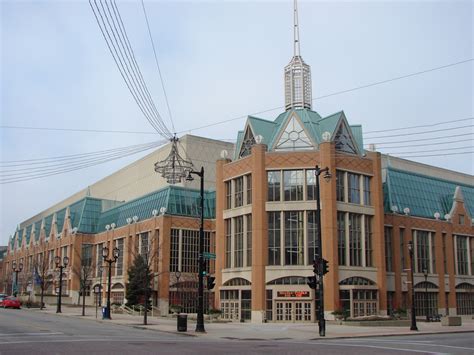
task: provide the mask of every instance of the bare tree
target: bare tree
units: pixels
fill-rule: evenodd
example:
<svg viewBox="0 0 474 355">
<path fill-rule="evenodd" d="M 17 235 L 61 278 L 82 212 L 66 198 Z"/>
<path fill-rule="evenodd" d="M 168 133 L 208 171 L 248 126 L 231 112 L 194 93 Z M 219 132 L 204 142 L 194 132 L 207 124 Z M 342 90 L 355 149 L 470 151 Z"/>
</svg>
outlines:
<svg viewBox="0 0 474 355">
<path fill-rule="evenodd" d="M 40 243 L 36 249 L 35 256 L 33 261 L 34 277 L 34 282 L 40 286 L 41 294 L 41 301 L 40 309 L 44 309 L 44 294 L 51 284 L 52 280 L 49 276 L 50 276 L 49 268 L 50 264 L 50 256 L 47 248 L 47 244 L 44 242 Z"/>
<path fill-rule="evenodd" d="M 85 300 L 87 289 L 91 285 L 94 274 L 95 268 L 95 264 L 92 251 L 93 249 L 93 244 L 82 244 L 81 252 L 76 251 L 76 258 L 78 258 L 80 262 L 73 266 L 72 271 L 79 279 L 79 286 L 80 292 L 78 298 L 78 303 L 80 303 L 80 298 L 82 294 L 82 316 L 85 316 Z"/>
</svg>

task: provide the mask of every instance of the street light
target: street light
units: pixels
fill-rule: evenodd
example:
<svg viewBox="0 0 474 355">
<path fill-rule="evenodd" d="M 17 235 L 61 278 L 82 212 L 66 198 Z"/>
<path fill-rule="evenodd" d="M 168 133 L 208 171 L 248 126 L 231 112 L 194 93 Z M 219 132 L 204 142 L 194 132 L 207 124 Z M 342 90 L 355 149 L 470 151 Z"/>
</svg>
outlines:
<svg viewBox="0 0 474 355">
<path fill-rule="evenodd" d="M 63 259 L 63 263 L 61 266 L 61 260 L 60 256 L 56 256 L 55 259 L 56 268 L 59 268 L 60 272 L 59 279 L 59 291 L 57 301 L 57 308 L 56 313 L 63 313 L 61 312 L 62 290 L 62 283 L 63 269 L 66 268 L 69 263 L 69 258 L 65 255 Z"/>
<path fill-rule="evenodd" d="M 315 168 L 316 184 L 316 209 L 317 239 L 318 255 L 315 261 L 319 264 L 317 270 L 319 286 L 318 291 L 319 301 L 318 314 L 318 318 L 319 336 L 325 336 L 324 302 L 324 290 L 323 279 L 324 273 L 322 251 L 321 224 L 320 196 L 320 185 L 319 178 L 322 173 L 324 173 L 323 177 L 327 183 L 331 178 L 331 174 L 328 167 L 321 169 L 317 164 Z"/>
<path fill-rule="evenodd" d="M 429 317 L 429 313 L 430 313 L 428 310 L 429 306 L 428 297 L 428 286 L 427 282 L 428 274 L 427 266 L 425 264 L 425 266 L 423 269 L 423 273 L 425 280 L 425 304 L 426 318 L 426 322 L 428 322 L 430 321 Z"/>
<path fill-rule="evenodd" d="M 411 309 L 411 325 L 410 330 L 414 331 L 418 331 L 417 325 L 416 323 L 415 306 L 415 302 L 414 281 L 414 274 L 413 267 L 414 269 L 413 258 L 413 253 L 414 255 L 413 246 L 413 241 L 410 240 L 408 243 L 408 247 L 410 259 L 410 263 L 411 285 L 411 292 L 412 296 Z"/>
<path fill-rule="evenodd" d="M 116 262 L 119 257 L 120 253 L 120 250 L 116 247 L 113 249 L 112 254 L 112 258 L 108 258 L 109 253 L 109 249 L 106 245 L 102 250 L 102 254 L 104 261 L 105 262 L 109 264 L 108 281 L 107 303 L 107 305 L 105 311 L 103 315 L 103 319 L 106 319 L 111 320 L 110 310 L 111 308 L 110 302 L 111 290 L 111 277 L 112 263 Z"/>
<path fill-rule="evenodd" d="M 200 177 L 200 225 L 199 248 L 198 271 L 199 272 L 198 279 L 198 304 L 197 317 L 196 332 L 205 332 L 204 323 L 204 288 L 203 279 L 205 270 L 204 269 L 204 259 L 203 255 L 204 249 L 204 167 L 201 167 L 200 172 L 191 170 L 189 170 L 185 181 L 194 181 L 192 174 L 196 175 Z"/>
<path fill-rule="evenodd" d="M 13 271 L 15 274 L 15 286 L 13 289 L 13 296 L 16 297 L 18 292 L 18 273 L 22 271 L 23 267 L 23 263 L 20 262 L 17 268 L 17 264 L 16 261 L 13 261 L 12 266 Z"/>
</svg>

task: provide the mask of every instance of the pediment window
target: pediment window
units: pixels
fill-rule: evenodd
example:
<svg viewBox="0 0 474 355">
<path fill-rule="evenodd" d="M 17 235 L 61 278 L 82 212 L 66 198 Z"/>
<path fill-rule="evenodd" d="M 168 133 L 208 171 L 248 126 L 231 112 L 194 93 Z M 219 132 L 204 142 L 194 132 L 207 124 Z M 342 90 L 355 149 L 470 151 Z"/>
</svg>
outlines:
<svg viewBox="0 0 474 355">
<path fill-rule="evenodd" d="M 291 150 L 308 149 L 312 149 L 313 145 L 306 132 L 294 115 L 289 121 L 276 146 L 275 147 L 276 150 Z"/>
<path fill-rule="evenodd" d="M 354 154 L 358 154 L 358 152 L 355 143 L 354 143 L 352 138 L 346 125 L 346 124 L 342 123 L 339 128 L 336 134 L 334 139 L 335 143 L 335 148 L 337 151 L 341 151 L 347 153 Z"/>
<path fill-rule="evenodd" d="M 239 155 L 240 159 L 247 156 L 251 154 L 251 149 L 252 147 L 255 143 L 255 139 L 250 127 L 247 127 L 244 138 L 241 145 L 241 149 Z"/>
</svg>

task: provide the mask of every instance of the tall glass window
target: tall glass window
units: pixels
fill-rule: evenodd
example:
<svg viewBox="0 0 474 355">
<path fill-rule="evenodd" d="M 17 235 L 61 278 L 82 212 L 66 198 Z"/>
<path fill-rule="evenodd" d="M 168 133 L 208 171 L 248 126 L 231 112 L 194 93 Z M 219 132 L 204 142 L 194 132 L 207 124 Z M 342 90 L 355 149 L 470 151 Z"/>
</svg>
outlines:
<svg viewBox="0 0 474 355">
<path fill-rule="evenodd" d="M 226 181 L 225 184 L 225 190 L 226 198 L 225 207 L 226 209 L 230 209 L 231 207 L 232 194 L 231 185 L 231 181 Z"/>
<path fill-rule="evenodd" d="M 244 188 L 243 185 L 243 176 L 242 176 L 240 177 L 239 177 L 234 180 L 235 184 L 235 194 L 234 207 L 239 207 L 243 205 Z"/>
<path fill-rule="evenodd" d="M 405 253 L 404 234 L 404 228 L 400 228 L 399 231 L 400 258 L 400 264 L 401 272 L 404 272 L 405 264 Z"/>
<path fill-rule="evenodd" d="M 316 180 L 315 171 L 314 169 L 312 170 L 306 170 L 306 181 L 307 191 L 306 196 L 307 200 L 315 200 L 316 198 Z"/>
<path fill-rule="evenodd" d="M 429 270 L 429 232 L 417 230 L 415 231 L 416 235 L 416 247 L 417 263 L 416 262 L 417 269 L 414 271 L 421 273 L 425 268 Z"/>
<path fill-rule="evenodd" d="M 148 232 L 146 232 L 140 234 L 140 255 L 142 255 L 144 257 L 148 257 L 149 249 L 149 243 Z"/>
<path fill-rule="evenodd" d="M 285 237 L 285 265 L 304 265 L 304 240 L 303 217 L 303 211 L 284 211 Z"/>
<path fill-rule="evenodd" d="M 386 271 L 388 272 L 392 272 L 393 270 L 393 247 L 392 238 L 393 234 L 392 227 L 386 226 L 384 228 L 385 250 L 385 257 Z"/>
<path fill-rule="evenodd" d="M 358 174 L 348 173 L 348 191 L 349 203 L 360 204 L 360 177 Z"/>
<path fill-rule="evenodd" d="M 307 211 L 307 227 L 306 229 L 307 233 L 308 257 L 307 264 L 312 264 L 316 257 L 319 253 L 318 246 L 317 230 L 316 211 Z"/>
<path fill-rule="evenodd" d="M 104 243 L 100 243 L 97 245 L 96 254 L 96 267 L 97 265 L 96 272 L 96 277 L 101 277 L 101 273 L 100 268 L 103 264 L 102 252 L 103 246 L 104 248 Z"/>
<path fill-rule="evenodd" d="M 337 201 L 344 202 L 345 202 L 345 173 L 344 171 L 336 170 L 336 195 Z"/>
<path fill-rule="evenodd" d="M 251 204 L 252 202 L 252 176 L 253 175 L 250 174 L 246 175 L 246 202 L 247 204 Z"/>
<path fill-rule="evenodd" d="M 338 257 L 339 265 L 346 265 L 346 232 L 345 217 L 345 213 L 343 212 L 337 212 L 337 222 L 338 244 Z"/>
<path fill-rule="evenodd" d="M 281 253 L 281 212 L 268 212 L 268 265 L 280 265 L 281 263 L 280 253 Z"/>
<path fill-rule="evenodd" d="M 247 227 L 246 231 L 247 247 L 247 266 L 251 266 L 252 264 L 252 214 L 248 214 L 247 216 L 246 214 L 246 223 Z"/>
<path fill-rule="evenodd" d="M 364 200 L 364 204 L 367 205 L 371 205 L 371 199 L 370 182 L 371 178 L 368 176 L 363 176 L 363 186 Z"/>
<path fill-rule="evenodd" d="M 372 221 L 373 217 L 371 216 L 366 215 L 365 218 L 365 226 L 364 224 L 365 230 L 365 262 L 366 262 L 365 266 L 369 267 L 373 266 L 373 257 L 372 236 Z"/>
<path fill-rule="evenodd" d="M 302 170 L 287 170 L 283 171 L 284 183 L 284 201 L 299 201 L 303 200 L 303 189 L 304 179 Z"/>
<path fill-rule="evenodd" d="M 170 271 L 173 272 L 180 271 L 179 268 L 179 229 L 172 228 L 171 231 L 171 239 L 170 260 Z"/>
<path fill-rule="evenodd" d="M 431 273 L 436 273 L 436 258 L 435 239 L 435 234 L 433 233 L 430 234 L 431 238 Z"/>
<path fill-rule="evenodd" d="M 243 267 L 243 251 L 244 247 L 243 242 L 244 231 L 243 226 L 243 216 L 239 216 L 235 218 L 234 219 L 234 267 Z"/>
<path fill-rule="evenodd" d="M 468 275 L 468 258 L 467 241 L 467 237 L 461 236 L 456 236 L 457 262 L 457 274 L 460 275 Z"/>
<path fill-rule="evenodd" d="M 124 248 L 124 239 L 122 238 L 117 240 L 116 241 L 116 246 L 119 250 L 119 256 L 116 262 L 116 276 L 122 276 L 123 274 L 123 268 Z"/>
<path fill-rule="evenodd" d="M 350 266 L 362 266 L 361 259 L 362 248 L 361 247 L 361 215 L 357 214 L 349 213 L 349 236 L 350 258 Z"/>
<path fill-rule="evenodd" d="M 444 274 L 446 275 L 448 274 L 447 263 L 447 259 L 446 242 L 446 233 L 443 233 L 442 236 L 442 244 L 443 258 L 443 262 Z"/>
<path fill-rule="evenodd" d="M 281 183 L 281 172 L 279 171 L 268 171 L 267 173 L 268 195 L 267 197 L 268 201 L 280 201 L 281 199 L 280 195 Z"/>
<path fill-rule="evenodd" d="M 225 219 L 224 223 L 225 225 L 225 268 L 231 268 L 231 256 L 232 248 L 231 219 Z"/>
</svg>

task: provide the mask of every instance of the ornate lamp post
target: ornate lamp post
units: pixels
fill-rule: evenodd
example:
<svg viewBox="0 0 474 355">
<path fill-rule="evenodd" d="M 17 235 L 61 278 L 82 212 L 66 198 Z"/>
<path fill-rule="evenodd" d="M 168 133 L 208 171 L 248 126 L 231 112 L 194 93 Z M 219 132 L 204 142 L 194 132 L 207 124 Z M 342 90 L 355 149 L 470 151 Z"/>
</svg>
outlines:
<svg viewBox="0 0 474 355">
<path fill-rule="evenodd" d="M 430 320 L 429 304 L 428 299 L 428 283 L 427 285 L 428 270 L 426 264 L 423 270 L 423 274 L 425 279 L 425 304 L 426 318 L 426 322 L 429 322 Z"/>
<path fill-rule="evenodd" d="M 411 310 L 411 325 L 410 330 L 414 331 L 418 331 L 417 325 L 416 322 L 415 305 L 415 301 L 414 280 L 414 272 L 413 267 L 414 269 L 413 256 L 414 253 L 413 248 L 413 241 L 409 241 L 408 243 L 408 247 L 410 259 L 410 263 L 411 285 L 411 291 L 412 295 Z"/>
<path fill-rule="evenodd" d="M 63 263 L 61 266 L 61 260 L 60 256 L 56 256 L 55 259 L 56 268 L 58 268 L 60 273 L 59 278 L 59 291 L 57 301 L 57 308 L 56 313 L 61 313 L 62 292 L 62 283 L 63 269 L 67 267 L 69 263 L 69 258 L 65 255 L 63 259 Z"/>
<path fill-rule="evenodd" d="M 15 274 L 15 286 L 12 291 L 13 296 L 16 297 L 19 289 L 18 286 L 18 273 L 22 271 L 23 267 L 23 263 L 19 262 L 18 267 L 16 261 L 13 261 L 12 265 L 12 269 Z"/>
<path fill-rule="evenodd" d="M 331 179 L 331 175 L 328 167 L 321 169 L 317 164 L 315 168 L 316 182 L 316 213 L 317 235 L 317 241 L 318 253 L 316 261 L 318 264 L 317 270 L 318 272 L 318 278 L 319 286 L 318 291 L 319 301 L 318 314 L 318 318 L 319 336 L 325 336 L 325 329 L 324 306 L 324 287 L 323 283 L 324 269 L 324 261 L 322 255 L 322 248 L 321 225 L 320 195 L 320 185 L 319 178 L 322 173 L 324 173 L 324 178 L 327 183 Z"/>
<path fill-rule="evenodd" d="M 104 261 L 105 262 L 109 264 L 108 279 L 107 305 L 102 319 L 106 319 L 110 320 L 111 318 L 111 313 L 110 311 L 111 307 L 110 303 L 111 289 L 111 277 L 112 263 L 116 262 L 119 257 L 120 253 L 120 251 L 116 246 L 113 250 L 112 254 L 112 258 L 108 259 L 109 253 L 109 249 L 106 245 L 102 250 L 102 254 Z"/>
<path fill-rule="evenodd" d="M 186 180 L 189 181 L 195 180 L 193 179 L 192 174 L 196 175 L 200 177 L 200 225 L 199 248 L 198 271 L 199 272 L 198 279 L 198 304 L 197 317 L 196 332 L 205 332 L 204 323 L 204 287 L 203 280 L 205 271 L 204 258 L 203 251 L 204 253 L 204 169 L 202 166 L 200 172 L 191 170 L 188 173 Z"/>
</svg>

